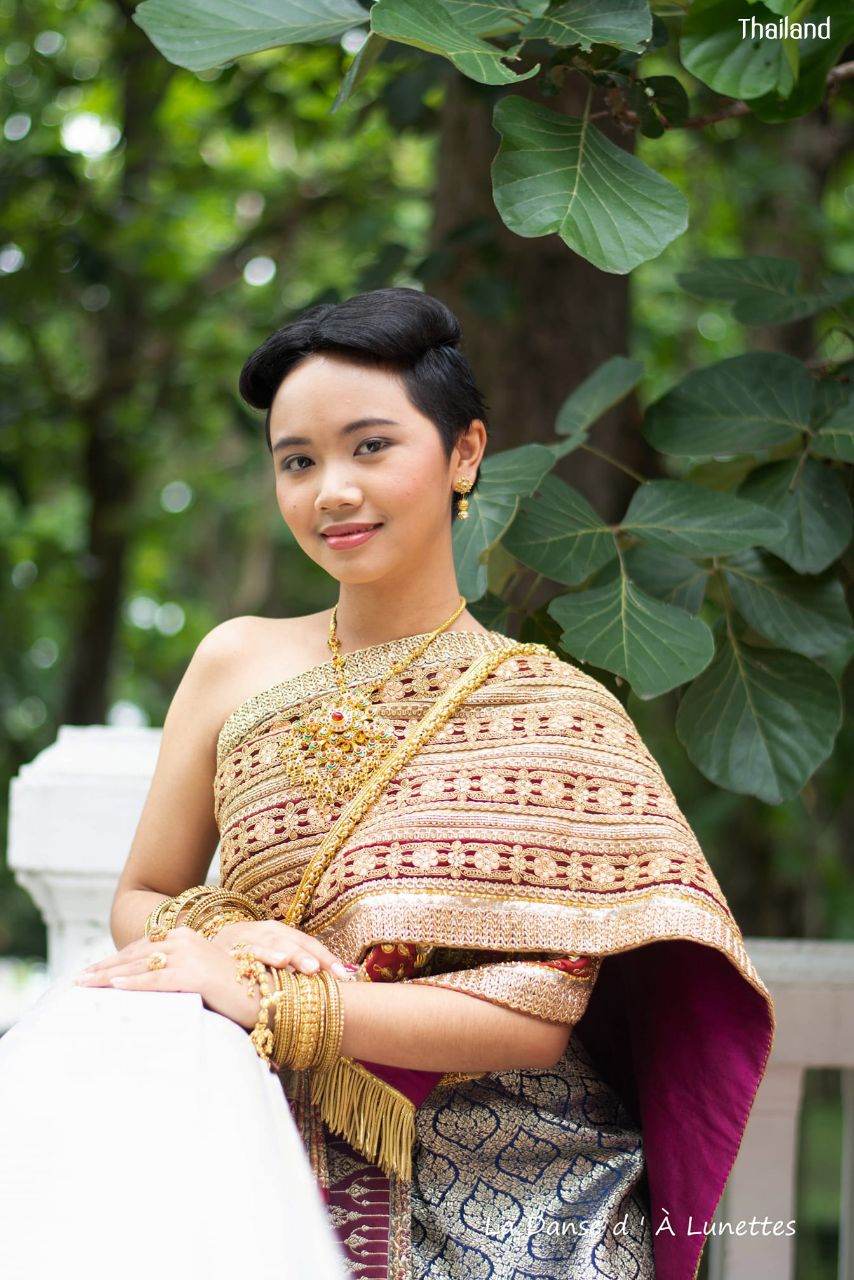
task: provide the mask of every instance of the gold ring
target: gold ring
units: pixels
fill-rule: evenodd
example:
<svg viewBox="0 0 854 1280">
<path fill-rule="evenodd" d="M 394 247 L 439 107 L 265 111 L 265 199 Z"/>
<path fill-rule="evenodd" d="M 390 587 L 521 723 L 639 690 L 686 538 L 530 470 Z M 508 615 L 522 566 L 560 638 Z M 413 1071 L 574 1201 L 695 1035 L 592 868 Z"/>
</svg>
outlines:
<svg viewBox="0 0 854 1280">
<path fill-rule="evenodd" d="M 150 955 L 147 966 L 149 970 L 156 970 L 166 967 L 167 961 L 166 955 L 160 951 L 155 951 Z"/>
<path fill-rule="evenodd" d="M 166 940 L 168 936 L 169 930 L 163 926 L 155 926 L 148 935 L 148 941 L 161 942 Z"/>
</svg>

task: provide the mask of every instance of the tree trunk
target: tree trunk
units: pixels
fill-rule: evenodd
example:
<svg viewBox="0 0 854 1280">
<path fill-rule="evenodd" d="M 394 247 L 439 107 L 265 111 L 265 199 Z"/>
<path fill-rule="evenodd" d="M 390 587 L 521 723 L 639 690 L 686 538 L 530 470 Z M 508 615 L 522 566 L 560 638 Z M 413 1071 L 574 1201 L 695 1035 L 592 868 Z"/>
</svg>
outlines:
<svg viewBox="0 0 854 1280">
<path fill-rule="evenodd" d="M 432 241 L 438 272 L 427 279 L 426 286 L 453 309 L 463 326 L 463 346 L 490 407 L 490 452 L 529 442 L 553 440 L 555 417 L 565 397 L 607 358 L 627 352 L 630 301 L 628 276 L 605 273 L 572 251 L 557 235 L 522 238 L 505 227 L 493 205 L 490 166 L 501 139 L 491 124 L 492 108 L 501 93 L 455 74 L 449 77 L 442 111 Z M 580 490 L 606 519 L 618 519 L 635 484 L 628 476 L 593 455 L 578 450 L 555 469 Z M 649 453 L 638 432 L 639 414 L 635 397 L 629 397 L 599 421 L 590 443 L 637 467 L 645 464 Z M 529 80 L 512 91 L 568 115 L 582 115 L 587 82 L 572 72 L 556 97 L 543 98 Z M 626 137 L 607 121 L 596 124 L 617 144 L 626 146 Z"/>
<path fill-rule="evenodd" d="M 146 356 L 158 327 L 158 318 L 151 315 L 145 283 L 121 261 L 109 241 L 104 250 L 110 265 L 111 308 L 109 322 L 98 327 L 97 387 L 80 412 L 87 431 L 81 478 L 89 499 L 88 544 L 82 562 L 82 581 L 61 722 L 72 724 L 103 723 L 108 709 L 110 676 L 124 591 L 133 502 L 140 479 L 143 456 L 132 429 L 125 424 L 126 408 L 141 379 L 151 372 Z M 128 9 L 126 22 L 116 32 L 115 74 L 121 91 L 125 159 L 113 212 L 119 222 L 123 211 L 147 200 L 151 172 L 160 159 L 156 131 L 156 109 L 172 71 L 132 20 Z"/>
</svg>

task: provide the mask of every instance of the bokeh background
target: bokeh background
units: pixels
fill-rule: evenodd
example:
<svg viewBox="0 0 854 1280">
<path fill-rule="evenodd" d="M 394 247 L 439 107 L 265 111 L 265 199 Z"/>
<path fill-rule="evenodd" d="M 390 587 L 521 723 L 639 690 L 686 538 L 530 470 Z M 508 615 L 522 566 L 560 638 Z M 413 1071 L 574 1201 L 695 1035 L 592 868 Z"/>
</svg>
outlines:
<svg viewBox="0 0 854 1280">
<path fill-rule="evenodd" d="M 418 52 L 372 72 L 379 82 L 369 100 L 330 112 L 351 52 L 345 41 L 270 51 L 199 75 L 166 63 L 120 3 L 25 0 L 3 40 L 0 313 L 0 608 L 2 612 L 0 848 L 4 847 L 8 781 L 68 724 L 160 724 L 194 647 L 212 625 L 237 614 L 285 616 L 326 608 L 336 597 L 336 584 L 296 548 L 278 514 L 260 420 L 237 398 L 237 375 L 245 357 L 271 330 L 306 305 L 393 283 L 424 288 L 448 301 L 464 322 L 464 345 L 490 402 L 493 448 L 550 437 L 557 407 L 576 383 L 615 353 L 643 360 L 647 373 L 636 396 L 604 419 L 596 438 L 631 466 L 649 460 L 635 427 L 642 409 L 692 368 L 750 349 L 781 350 L 813 363 L 849 344 L 836 315 L 746 332 L 724 307 L 690 298 L 674 277 L 702 258 L 760 253 L 795 258 L 809 277 L 854 271 L 854 114 L 844 99 L 779 128 L 741 117 L 636 144 L 689 199 L 690 228 L 655 259 L 623 277 L 598 271 L 552 236 L 528 240 L 509 234 L 492 206 L 487 171 L 497 140 L 491 129 L 486 89 L 449 73 L 444 59 Z M 854 743 L 848 719 L 832 756 L 797 797 L 777 807 L 717 789 L 695 770 L 673 734 L 673 697 L 629 705 L 671 782 L 747 935 L 792 938 L 854 938 L 851 774 Z M 839 1077 L 829 1071 L 809 1073 L 804 1122 L 798 1249 L 798 1280 L 834 1277 L 839 1196 Z M 0 859 L 0 950 L 7 982 L 23 983 L 45 955 L 42 919 Z M 626 475 L 585 453 L 564 473 L 606 518 L 623 509 Z"/>
</svg>

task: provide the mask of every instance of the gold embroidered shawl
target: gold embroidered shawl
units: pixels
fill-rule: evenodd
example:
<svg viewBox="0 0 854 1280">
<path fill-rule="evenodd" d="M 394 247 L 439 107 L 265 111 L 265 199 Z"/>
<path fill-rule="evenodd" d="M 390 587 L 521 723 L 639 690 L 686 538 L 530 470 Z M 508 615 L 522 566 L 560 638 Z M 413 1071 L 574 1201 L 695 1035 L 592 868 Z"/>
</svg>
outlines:
<svg viewBox="0 0 854 1280">
<path fill-rule="evenodd" d="M 312 905 L 309 929 L 346 960 L 360 961 L 373 943 L 406 940 L 437 946 L 529 953 L 606 954 L 668 936 L 688 937 L 723 950 L 764 996 L 767 992 L 749 958 L 726 899 L 662 775 L 617 699 L 595 680 L 542 648 L 542 657 L 508 658 L 390 785 L 322 878 Z M 226 720 L 218 739 L 214 810 L 220 830 L 221 883 L 256 900 L 271 918 L 281 918 L 314 848 L 337 814 L 286 790 L 275 752 L 290 720 L 306 703 L 334 689 L 331 663 L 323 663 L 247 700 Z M 378 703 L 400 734 L 479 653 L 511 642 L 499 632 L 441 634 L 414 668 L 379 689 Z M 370 682 L 419 640 L 420 634 L 347 655 L 348 683 Z M 545 990 L 561 991 L 560 978 Z"/>
<path fill-rule="evenodd" d="M 718 883 L 660 770 L 618 700 L 594 679 L 538 644 L 533 651 L 503 660 L 388 784 L 320 877 L 301 925 L 347 961 L 361 965 L 361 977 L 438 983 L 552 1020 L 577 1025 L 611 1077 L 652 1130 L 662 1104 L 653 1081 L 645 1082 L 651 1064 L 684 1057 L 684 1035 L 698 1046 L 705 999 L 718 1045 L 732 1044 L 732 1088 L 720 1101 L 732 1114 L 732 1134 L 710 1133 L 707 1180 L 714 1203 L 723 1188 L 770 1051 L 774 1028 L 773 1002 L 745 949 L 743 937 Z M 309 860 L 341 809 L 328 809 L 288 787 L 277 752 L 292 717 L 335 688 L 330 661 L 252 696 L 231 714 L 219 733 L 214 793 L 223 886 L 247 894 L 273 919 L 283 919 Z M 380 688 L 375 700 L 400 737 L 480 655 L 517 643 L 498 632 L 442 632 L 412 666 Z M 427 635 L 420 633 L 346 655 L 344 672 L 353 686 L 372 682 Z M 683 1009 L 663 1014 L 653 1000 L 667 997 L 668 983 Z M 692 1068 L 689 1053 L 681 1069 L 689 1093 Z M 710 1092 L 708 1124 L 720 1127 Z M 669 1138 L 661 1128 L 662 1162 Z M 671 1136 L 678 1106 L 669 1113 Z"/>
</svg>

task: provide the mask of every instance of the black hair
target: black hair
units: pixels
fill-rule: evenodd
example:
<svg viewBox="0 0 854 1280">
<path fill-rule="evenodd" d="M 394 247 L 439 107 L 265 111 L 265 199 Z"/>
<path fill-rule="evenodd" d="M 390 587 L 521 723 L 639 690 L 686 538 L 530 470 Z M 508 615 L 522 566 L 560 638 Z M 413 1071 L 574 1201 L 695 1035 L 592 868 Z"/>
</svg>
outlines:
<svg viewBox="0 0 854 1280">
<path fill-rule="evenodd" d="M 304 357 L 319 352 L 339 353 L 355 363 L 384 367 L 400 375 L 411 403 L 437 426 L 448 459 L 457 440 L 475 418 L 486 422 L 487 403 L 476 385 L 469 361 L 459 347 L 462 329 L 454 313 L 437 298 L 410 287 L 387 287 L 360 293 L 338 303 L 323 303 L 312 306 L 271 335 L 249 356 L 240 374 L 239 391 L 246 404 L 265 411 L 265 432 L 267 447 L 271 451 L 270 407 L 282 381 Z M 452 511 L 455 515 L 460 495 L 453 493 Z"/>
</svg>

